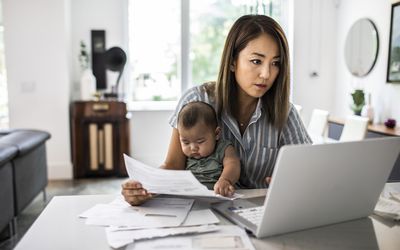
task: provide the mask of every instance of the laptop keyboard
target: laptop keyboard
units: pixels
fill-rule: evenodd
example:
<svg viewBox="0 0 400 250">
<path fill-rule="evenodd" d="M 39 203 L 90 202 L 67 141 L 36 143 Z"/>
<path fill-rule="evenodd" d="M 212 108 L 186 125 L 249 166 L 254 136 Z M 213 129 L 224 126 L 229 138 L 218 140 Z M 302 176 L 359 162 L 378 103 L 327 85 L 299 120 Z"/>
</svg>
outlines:
<svg viewBox="0 0 400 250">
<path fill-rule="evenodd" d="M 263 213 L 263 206 L 257 206 L 259 207 L 254 207 L 242 209 L 237 209 L 232 212 L 234 212 L 238 215 L 244 218 L 257 226 L 260 224 L 262 215 Z"/>
</svg>

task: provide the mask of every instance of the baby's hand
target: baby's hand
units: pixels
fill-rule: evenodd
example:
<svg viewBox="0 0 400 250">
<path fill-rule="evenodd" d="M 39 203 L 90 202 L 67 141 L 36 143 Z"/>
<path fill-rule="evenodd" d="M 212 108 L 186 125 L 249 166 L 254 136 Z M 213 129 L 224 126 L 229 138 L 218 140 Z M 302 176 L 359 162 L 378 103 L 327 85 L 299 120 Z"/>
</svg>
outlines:
<svg viewBox="0 0 400 250">
<path fill-rule="evenodd" d="M 225 178 L 221 178 L 215 183 L 214 188 L 214 192 L 223 196 L 231 196 L 234 194 L 235 190 L 235 189 L 231 183 L 226 179 Z"/>
</svg>

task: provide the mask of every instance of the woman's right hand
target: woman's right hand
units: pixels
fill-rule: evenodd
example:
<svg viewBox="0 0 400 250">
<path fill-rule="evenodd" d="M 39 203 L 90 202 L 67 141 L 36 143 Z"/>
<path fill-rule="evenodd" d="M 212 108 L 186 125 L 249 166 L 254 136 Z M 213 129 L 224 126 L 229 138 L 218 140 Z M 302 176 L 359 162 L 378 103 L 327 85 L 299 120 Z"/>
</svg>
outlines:
<svg viewBox="0 0 400 250">
<path fill-rule="evenodd" d="M 142 204 L 146 201 L 152 198 L 152 194 L 147 192 L 147 190 L 143 188 L 140 182 L 132 180 L 127 181 L 121 185 L 122 189 L 121 193 L 124 197 L 125 201 L 134 206 L 137 206 Z"/>
</svg>

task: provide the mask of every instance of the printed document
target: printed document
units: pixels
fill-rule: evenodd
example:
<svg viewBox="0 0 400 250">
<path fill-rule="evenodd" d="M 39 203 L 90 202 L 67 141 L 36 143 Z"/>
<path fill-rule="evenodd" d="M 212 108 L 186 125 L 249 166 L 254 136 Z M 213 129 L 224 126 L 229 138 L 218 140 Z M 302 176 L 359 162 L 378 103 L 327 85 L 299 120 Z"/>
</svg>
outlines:
<svg viewBox="0 0 400 250">
<path fill-rule="evenodd" d="M 181 225 L 185 220 L 195 200 L 191 199 L 167 198 L 154 198 L 139 206 L 132 206 L 120 198 L 119 198 L 108 204 L 98 204 L 86 211 L 82 213 L 79 217 L 87 218 L 85 223 L 88 225 L 108 226 L 127 227 L 138 229 L 143 228 L 168 227 L 176 227 Z"/>
<path fill-rule="evenodd" d="M 125 248 L 128 250 L 141 250 L 178 249 L 190 250 L 191 249 L 224 250 L 228 249 L 233 250 L 254 250 L 254 247 L 245 231 L 237 226 L 231 225 L 217 226 L 218 231 L 208 233 L 182 236 L 171 236 L 166 238 L 138 241 L 132 244 L 130 244 Z"/>
<path fill-rule="evenodd" d="M 182 226 L 194 226 L 210 224 L 216 224 L 220 222 L 219 220 L 210 209 L 204 209 L 202 210 L 191 210 L 185 220 L 181 225 Z M 134 226 L 133 227 L 123 226 L 122 226 L 110 226 L 108 231 L 115 231 L 134 230 L 138 228 Z"/>
<path fill-rule="evenodd" d="M 114 248 L 119 248 L 134 242 L 134 241 L 147 239 L 158 238 L 176 235 L 180 235 L 211 232 L 218 230 L 218 227 L 214 225 L 204 225 L 200 226 L 181 227 L 165 228 L 155 228 L 149 229 L 131 230 L 117 231 L 113 231 L 109 228 L 106 228 L 107 241 L 110 246 Z"/>
<path fill-rule="evenodd" d="M 225 197 L 215 194 L 214 191 L 209 190 L 197 180 L 191 172 L 187 170 L 169 170 L 151 167 L 124 154 L 124 159 L 128 174 L 130 178 L 140 182 L 147 191 L 151 193 L 175 195 L 196 196 L 214 198 L 225 200 L 231 200 L 242 196 L 236 194 L 232 197 Z"/>
<path fill-rule="evenodd" d="M 385 218 L 392 219 L 398 221 L 400 220 L 400 193 L 398 192 L 384 192 L 379 198 L 375 208 L 374 213 Z"/>
</svg>

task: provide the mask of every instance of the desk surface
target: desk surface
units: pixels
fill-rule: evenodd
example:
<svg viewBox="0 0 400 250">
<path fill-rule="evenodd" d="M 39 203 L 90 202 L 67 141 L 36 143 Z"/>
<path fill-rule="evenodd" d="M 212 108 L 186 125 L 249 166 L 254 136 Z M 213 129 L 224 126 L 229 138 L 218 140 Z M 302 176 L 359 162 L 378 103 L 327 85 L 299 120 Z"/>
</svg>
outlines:
<svg viewBox="0 0 400 250">
<path fill-rule="evenodd" d="M 83 219 L 79 219 L 78 215 L 84 211 L 99 203 L 106 203 L 112 201 L 116 195 L 86 195 L 84 196 L 60 196 L 54 197 L 18 244 L 15 249 L 98 249 L 111 249 L 106 242 L 106 235 L 103 227 L 86 226 Z M 322 227 L 261 239 L 257 239 L 251 236 L 251 240 L 256 249 L 397 249 L 400 245 L 400 223 L 395 223 L 389 220 L 385 220 L 377 216 L 373 215 L 370 217 L 338 224 Z M 256 197 L 265 195 L 265 189 L 263 190 L 238 190 L 247 197 Z M 390 183 L 389 185 L 400 191 L 400 183 Z M 230 224 L 230 222 L 218 215 L 222 224 Z M 196 201 L 196 205 L 201 208 L 206 203 Z"/>
<path fill-rule="evenodd" d="M 389 128 L 384 125 L 385 124 L 369 124 L 368 127 L 368 131 L 374 132 L 386 135 L 395 136 L 400 136 L 400 126 L 397 125 L 395 128 Z M 345 121 L 346 120 L 334 117 L 329 117 L 328 121 L 334 123 L 340 124 L 343 125 Z"/>
</svg>

